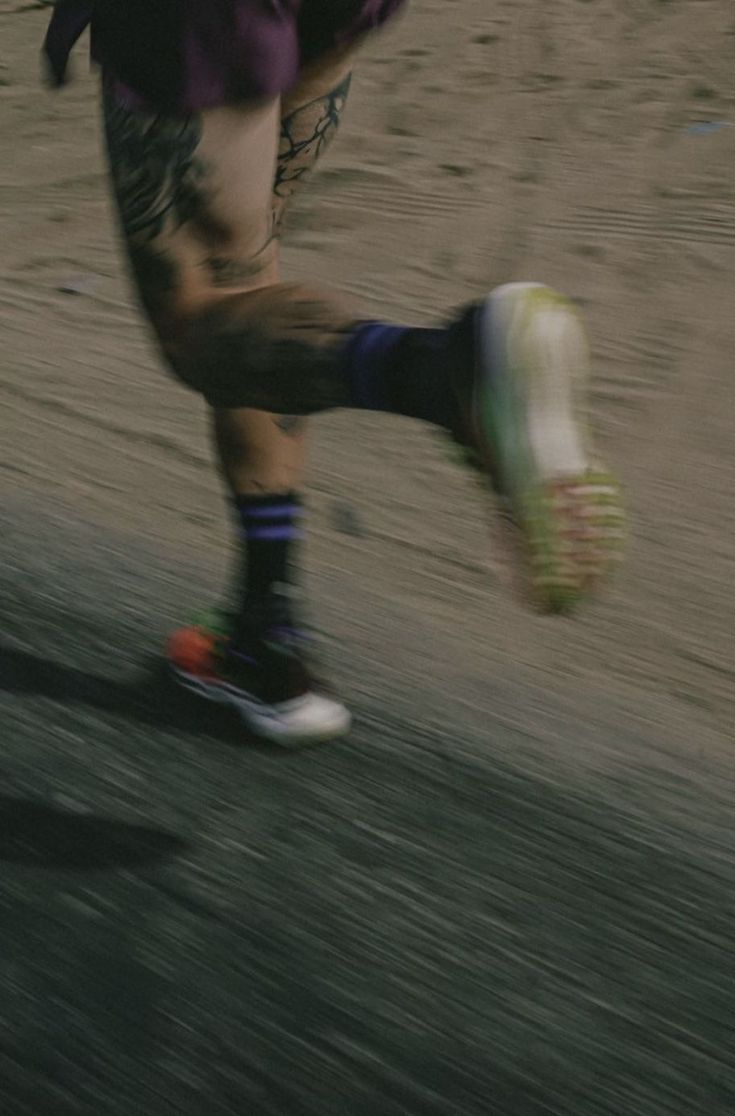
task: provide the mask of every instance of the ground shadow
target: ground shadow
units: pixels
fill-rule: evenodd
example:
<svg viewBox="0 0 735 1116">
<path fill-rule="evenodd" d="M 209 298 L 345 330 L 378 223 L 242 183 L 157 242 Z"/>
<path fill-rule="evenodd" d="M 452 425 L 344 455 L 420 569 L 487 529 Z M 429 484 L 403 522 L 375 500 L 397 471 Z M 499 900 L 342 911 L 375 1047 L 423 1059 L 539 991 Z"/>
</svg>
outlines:
<svg viewBox="0 0 735 1116">
<path fill-rule="evenodd" d="M 47 803 L 0 795 L 0 862 L 39 867 L 83 870 L 141 866 L 173 857 L 182 852 L 186 845 L 180 837 L 166 831 L 91 814 L 78 814 Z"/>
<path fill-rule="evenodd" d="M 67 704 L 82 704 L 103 712 L 151 726 L 182 732 L 204 733 L 230 743 L 266 747 L 250 735 L 234 712 L 225 706 L 204 702 L 175 684 L 163 662 L 154 659 L 133 679 L 119 682 L 50 660 L 36 654 L 0 645 L 0 690 L 16 694 L 30 694 Z"/>
</svg>

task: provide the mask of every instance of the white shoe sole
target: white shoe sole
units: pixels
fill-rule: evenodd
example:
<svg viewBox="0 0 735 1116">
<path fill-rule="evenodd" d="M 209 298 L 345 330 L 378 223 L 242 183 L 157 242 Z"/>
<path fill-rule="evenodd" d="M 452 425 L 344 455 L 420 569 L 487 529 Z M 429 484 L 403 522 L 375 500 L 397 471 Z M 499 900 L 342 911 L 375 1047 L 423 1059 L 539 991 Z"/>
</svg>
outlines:
<svg viewBox="0 0 735 1116">
<path fill-rule="evenodd" d="M 502 490 L 526 544 L 532 591 L 538 605 L 547 611 L 566 612 L 597 587 L 620 557 L 623 539 L 623 516 L 618 481 L 595 461 L 587 428 L 586 397 L 589 372 L 588 346 L 582 322 L 570 301 L 541 284 L 515 283 L 499 287 L 488 296 L 478 316 L 478 352 L 481 365 L 475 406 L 478 425 L 492 456 Z"/>
<path fill-rule="evenodd" d="M 243 691 L 224 682 L 208 681 L 185 671 L 171 664 L 170 668 L 176 681 L 189 690 L 210 701 L 232 706 L 250 731 L 259 737 L 283 745 L 314 743 L 336 739 L 347 734 L 351 726 L 351 714 L 341 703 L 326 696 L 311 692 L 293 700 L 275 705 L 268 705 L 245 695 Z"/>
</svg>

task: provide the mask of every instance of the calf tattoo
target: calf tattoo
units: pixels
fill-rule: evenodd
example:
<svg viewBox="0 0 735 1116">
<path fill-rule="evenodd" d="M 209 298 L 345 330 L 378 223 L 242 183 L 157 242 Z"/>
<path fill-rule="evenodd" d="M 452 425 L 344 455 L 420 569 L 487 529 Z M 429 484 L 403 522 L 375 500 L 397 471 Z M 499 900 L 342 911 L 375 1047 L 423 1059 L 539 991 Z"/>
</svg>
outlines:
<svg viewBox="0 0 735 1116">
<path fill-rule="evenodd" d="M 286 417 L 285 429 L 294 432 L 293 418 L 349 404 L 349 385 L 344 373 L 342 352 L 354 322 L 354 317 L 345 315 L 338 304 L 301 293 L 294 288 L 281 291 L 283 303 L 277 312 L 278 323 L 268 320 L 257 292 L 238 296 L 237 304 L 213 310 L 193 323 L 170 357 L 179 376 L 191 386 L 201 391 L 212 406 L 223 408 L 250 407 Z"/>
</svg>

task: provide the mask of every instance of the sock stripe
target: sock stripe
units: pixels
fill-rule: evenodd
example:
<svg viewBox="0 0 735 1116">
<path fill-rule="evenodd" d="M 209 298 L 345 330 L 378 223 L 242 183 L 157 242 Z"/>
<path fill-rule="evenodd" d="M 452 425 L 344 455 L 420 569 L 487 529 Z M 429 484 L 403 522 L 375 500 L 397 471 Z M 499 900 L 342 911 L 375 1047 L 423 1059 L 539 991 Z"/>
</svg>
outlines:
<svg viewBox="0 0 735 1116">
<path fill-rule="evenodd" d="M 257 524 L 242 527 L 241 538 L 248 540 L 278 541 L 299 540 L 304 537 L 304 532 L 290 524 L 277 525 L 273 524 Z"/>
<path fill-rule="evenodd" d="M 266 519 L 278 519 L 295 518 L 303 516 L 304 508 L 297 504 L 290 503 L 286 504 L 274 504 L 245 507 L 240 508 L 240 514 L 244 521 L 251 519 L 257 520 Z"/>
<path fill-rule="evenodd" d="M 282 624 L 287 626 L 292 624 L 291 604 L 286 587 L 292 584 L 292 557 L 303 535 L 304 512 L 299 495 L 295 490 L 279 493 L 251 495 L 238 494 L 233 500 L 237 533 L 241 541 L 242 559 L 239 568 L 240 598 L 234 638 L 236 650 L 247 653 L 268 628 Z"/>
<path fill-rule="evenodd" d="M 409 331 L 404 327 L 388 325 L 380 322 L 368 321 L 357 327 L 348 344 L 344 357 L 350 380 L 352 402 L 357 408 L 381 411 L 392 411 L 389 391 L 382 375 L 376 375 L 376 370 L 381 370 L 399 341 Z"/>
<path fill-rule="evenodd" d="M 351 405 L 359 409 L 386 411 L 411 417 L 451 430 L 455 429 L 462 419 L 457 391 L 454 386 L 458 376 L 472 374 L 474 355 L 473 337 L 467 337 L 466 318 L 472 326 L 475 320 L 466 314 L 447 329 L 400 327 L 378 322 L 365 322 L 355 328 L 341 356 L 342 366 L 350 391 Z"/>
</svg>

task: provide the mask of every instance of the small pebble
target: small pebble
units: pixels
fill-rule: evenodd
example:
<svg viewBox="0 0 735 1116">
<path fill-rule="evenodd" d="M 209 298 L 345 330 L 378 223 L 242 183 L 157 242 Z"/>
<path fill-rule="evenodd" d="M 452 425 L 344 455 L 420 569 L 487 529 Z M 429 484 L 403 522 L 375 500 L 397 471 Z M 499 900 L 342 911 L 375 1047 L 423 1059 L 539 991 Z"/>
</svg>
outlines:
<svg viewBox="0 0 735 1116">
<path fill-rule="evenodd" d="M 347 503 L 335 503 L 331 506 L 330 513 L 330 518 L 333 527 L 342 533 L 356 537 L 364 537 L 364 531 L 358 514 L 354 508 Z"/>
<path fill-rule="evenodd" d="M 99 276 L 88 274 L 86 275 L 73 276 L 58 286 L 57 290 L 62 293 L 72 295 L 82 295 L 91 293 L 94 287 L 99 280 Z"/>
</svg>

